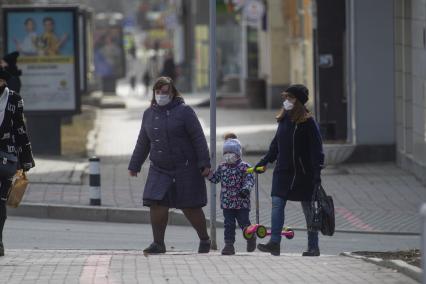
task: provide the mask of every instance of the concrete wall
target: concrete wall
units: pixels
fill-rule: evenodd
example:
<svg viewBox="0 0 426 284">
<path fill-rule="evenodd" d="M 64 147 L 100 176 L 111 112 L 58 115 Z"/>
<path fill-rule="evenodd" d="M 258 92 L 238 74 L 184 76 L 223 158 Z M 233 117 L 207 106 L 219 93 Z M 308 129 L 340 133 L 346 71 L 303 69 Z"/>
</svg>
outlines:
<svg viewBox="0 0 426 284">
<path fill-rule="evenodd" d="M 395 13 L 394 17 L 395 37 L 395 88 L 396 109 L 397 117 L 396 121 L 397 145 L 397 161 L 399 165 L 413 172 L 426 183 L 426 0 L 395 0 Z"/>
<path fill-rule="evenodd" d="M 354 0 L 355 43 L 355 75 L 356 85 L 355 98 L 356 110 L 355 114 L 356 124 L 356 145 L 393 145 L 395 142 L 395 136 L 394 125 L 395 121 L 394 86 L 394 71 L 393 20 L 394 6 L 392 1 L 386 0 Z"/>
</svg>

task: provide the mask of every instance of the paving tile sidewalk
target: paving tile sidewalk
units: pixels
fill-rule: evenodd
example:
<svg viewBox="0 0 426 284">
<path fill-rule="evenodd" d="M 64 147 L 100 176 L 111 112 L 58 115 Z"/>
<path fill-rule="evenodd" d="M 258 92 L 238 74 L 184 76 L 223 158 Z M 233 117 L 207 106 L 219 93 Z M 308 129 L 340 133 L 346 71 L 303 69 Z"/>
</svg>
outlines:
<svg viewBox="0 0 426 284">
<path fill-rule="evenodd" d="M 145 257 L 140 251 L 41 250 L 10 250 L 5 257 L 0 258 L 0 283 L 7 283 L 123 283 L 271 283 L 418 283 L 413 280 L 393 270 L 384 268 L 359 260 L 343 256 L 323 256 L 316 258 L 309 258 L 288 254 L 277 257 L 259 253 L 244 253 L 225 257 L 213 252 L 206 255 L 200 255 L 193 252 L 172 252 L 165 255 Z"/>
<path fill-rule="evenodd" d="M 381 164 L 344 165 L 340 174 L 332 174 L 325 171 L 323 177 L 323 183 L 327 191 L 335 200 L 337 229 L 345 231 L 413 233 L 419 233 L 418 207 L 426 198 L 426 188 L 410 174 L 398 168 L 393 163 Z M 101 158 L 101 170 L 102 202 L 103 206 L 126 209 L 135 208 L 141 209 L 141 201 L 144 182 L 146 178 L 148 163 L 143 166 L 142 172 L 138 178 L 129 178 L 127 171 L 127 165 L 137 138 L 143 111 L 149 104 L 148 99 L 126 98 L 128 109 L 105 109 L 100 111 L 99 123 L 100 127 L 95 147 L 96 152 Z M 89 189 L 87 176 L 82 175 L 85 161 L 70 162 L 52 161 L 42 161 L 30 175 L 30 179 L 38 181 L 31 184 L 24 199 L 25 203 L 35 203 L 77 205 L 89 205 Z M 220 160 L 221 136 L 227 130 L 235 131 L 239 136 L 245 148 L 251 151 L 255 149 L 266 150 L 277 125 L 273 121 L 275 111 L 261 110 L 247 110 L 217 109 L 218 156 Z M 260 221 L 266 225 L 270 225 L 270 186 L 272 178 L 272 170 L 260 176 Z M 299 203 L 290 202 L 286 210 L 286 225 L 302 228 L 306 225 Z M 207 135 L 208 134 L 209 116 L 209 108 L 195 108 Z M 82 177 L 81 184 L 70 182 L 70 176 Z M 252 163 L 257 162 L 260 156 L 246 156 L 245 159 Z M 189 105 L 201 100 L 196 96 L 187 98 Z M 222 217 L 221 209 L 217 208 L 218 220 Z M 73 174 L 62 171 L 61 167 L 70 169 Z M 252 210 L 252 220 L 254 220 L 254 210 Z M 209 207 L 205 211 L 209 216 Z M 56 179 L 60 182 L 49 182 Z"/>
</svg>

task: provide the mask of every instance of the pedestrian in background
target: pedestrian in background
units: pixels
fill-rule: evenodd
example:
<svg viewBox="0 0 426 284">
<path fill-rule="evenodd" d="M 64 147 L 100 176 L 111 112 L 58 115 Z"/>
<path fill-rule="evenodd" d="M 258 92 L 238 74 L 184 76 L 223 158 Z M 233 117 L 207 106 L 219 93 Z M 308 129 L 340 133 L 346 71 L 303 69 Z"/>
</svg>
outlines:
<svg viewBox="0 0 426 284">
<path fill-rule="evenodd" d="M 269 163 L 277 161 L 273 174 L 272 188 L 271 239 L 267 244 L 259 244 L 258 249 L 265 252 L 269 252 L 273 255 L 280 255 L 281 232 L 284 224 L 284 212 L 287 201 L 300 201 L 306 218 L 308 214 L 314 189 L 321 184 L 321 171 L 324 161 L 321 136 L 316 122 L 305 106 L 309 93 L 307 88 L 302 85 L 292 85 L 282 93 L 283 103 L 283 108 L 277 118 L 278 128 L 272 141 L 268 152 L 255 167 L 265 166 Z M 318 231 L 311 231 L 308 227 L 308 249 L 301 255 L 306 256 L 320 256 Z"/>
<path fill-rule="evenodd" d="M 161 73 L 161 77 L 162 76 L 170 77 L 173 81 L 176 81 L 177 77 L 177 68 L 175 63 L 174 58 L 172 51 L 168 51 L 168 52 L 164 61 L 163 66 Z"/>
<path fill-rule="evenodd" d="M 143 196 L 143 205 L 150 207 L 150 215 L 154 241 L 144 252 L 149 254 L 154 253 L 166 253 L 164 238 L 167 225 L 169 208 L 177 208 L 182 210 L 184 214 L 196 231 L 200 240 L 198 253 L 209 253 L 211 243 L 208 235 L 205 216 L 202 209 L 207 203 L 207 192 L 204 178 L 209 174 L 211 165 L 207 143 L 200 123 L 193 109 L 184 103 L 184 99 L 175 87 L 171 78 L 161 77 L 156 80 L 153 89 L 153 94 L 150 107 L 144 112 L 140 132 L 128 168 L 130 176 L 137 176 L 142 166 L 149 154 L 150 163 L 148 175 Z"/>
<path fill-rule="evenodd" d="M 241 144 L 234 133 L 228 133 L 225 137 L 225 141 L 223 147 L 223 162 L 219 164 L 215 171 L 211 171 L 208 177 L 209 181 L 216 183 L 221 182 L 221 191 L 220 196 L 224 219 L 224 237 L 225 245 L 222 251 L 222 255 L 235 255 L 235 250 L 234 245 L 235 239 L 236 220 L 241 229 L 251 225 L 249 217 L 250 209 L 250 194 L 254 184 L 254 179 L 253 174 L 246 174 L 247 169 L 251 167 L 250 164 L 242 160 L 242 153 Z M 256 247 L 256 237 L 247 241 L 247 246 L 246 251 L 253 252 Z"/>
<path fill-rule="evenodd" d="M 23 101 L 19 94 L 9 89 L 7 83 L 11 78 L 11 74 L 3 68 L 0 71 L 0 137 L 3 137 L 0 141 L 0 159 L 11 167 L 18 169 L 26 171 L 35 166 L 30 143 L 26 130 L 23 113 Z M 0 167 L 0 252 L 0 256 L 4 256 L 3 233 L 4 226 L 7 216 L 6 205 L 8 192 L 12 182 L 13 174 L 11 175 L 4 168 Z"/>
<path fill-rule="evenodd" d="M 9 78 L 7 81 L 7 85 L 8 89 L 13 91 L 17 93 L 20 93 L 21 86 L 21 82 L 20 78 L 19 78 L 22 74 L 21 70 L 18 69 L 17 64 L 17 60 L 20 54 L 19 52 L 15 51 L 13 52 L 8 54 L 3 57 L 0 61 L 0 67 L 4 68 L 4 70 L 10 74 Z"/>
</svg>

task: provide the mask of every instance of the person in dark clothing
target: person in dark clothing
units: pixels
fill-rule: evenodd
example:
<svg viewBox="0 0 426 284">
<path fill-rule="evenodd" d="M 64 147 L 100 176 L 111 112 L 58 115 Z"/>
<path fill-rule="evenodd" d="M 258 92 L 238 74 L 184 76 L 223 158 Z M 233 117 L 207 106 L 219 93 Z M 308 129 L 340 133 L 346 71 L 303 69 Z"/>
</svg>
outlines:
<svg viewBox="0 0 426 284">
<path fill-rule="evenodd" d="M 3 137 L 0 141 L 0 155 L 3 159 L 13 160 L 17 161 L 17 169 L 22 169 L 26 171 L 35 166 L 30 143 L 26 130 L 23 113 L 23 101 L 19 94 L 9 89 L 7 83 L 12 75 L 3 68 L 0 71 L 0 137 Z M 0 172 L 0 231 L 0 256 L 4 256 L 4 247 L 2 239 L 4 225 L 7 217 L 6 206 L 8 191 L 12 183 L 13 176 L 6 176 Z"/>
<path fill-rule="evenodd" d="M 149 86 L 151 82 L 151 76 L 150 78 L 149 70 L 145 70 L 145 72 L 143 74 L 142 80 L 144 84 L 145 90 L 145 94 L 143 95 L 148 96 L 149 90 Z"/>
<path fill-rule="evenodd" d="M 173 53 L 171 52 L 170 51 L 167 55 L 165 60 L 163 64 L 163 68 L 161 72 L 161 76 L 164 76 L 169 77 L 174 81 L 176 81 L 177 75 L 177 70 L 176 65 L 174 59 Z"/>
<path fill-rule="evenodd" d="M 207 191 L 204 177 L 208 175 L 211 167 L 208 146 L 200 123 L 195 113 L 191 107 L 185 104 L 183 99 L 173 84 L 171 78 L 161 77 L 156 80 L 153 89 L 153 95 L 150 107 L 144 112 L 140 132 L 128 168 L 130 176 L 135 177 L 141 170 L 143 164 L 149 155 L 150 163 L 148 175 L 144 189 L 143 200 L 144 206 L 150 207 L 150 215 L 154 241 L 144 252 L 148 254 L 165 253 L 166 249 L 164 238 L 167 225 L 169 208 L 176 208 L 181 209 L 196 231 L 200 239 L 198 253 L 209 253 L 211 243 L 207 231 L 206 220 L 202 209 L 207 203 Z"/>
<path fill-rule="evenodd" d="M 306 217 L 311 205 L 311 201 L 314 189 L 320 185 L 321 181 L 321 169 L 323 168 L 324 158 L 320 133 L 317 124 L 309 112 L 304 105 L 308 100 L 308 89 L 302 85 L 292 85 L 283 92 L 282 96 L 284 100 L 283 108 L 277 117 L 278 125 L 277 131 L 270 145 L 269 151 L 255 167 L 265 166 L 269 163 L 276 161 L 276 165 L 273 172 L 272 190 L 271 237 L 270 241 L 266 244 L 259 244 L 258 249 L 265 252 L 269 252 L 273 255 L 280 255 L 281 232 L 284 224 L 284 211 L 287 201 L 301 201 L 303 210 Z M 308 250 L 302 253 L 303 256 L 320 256 L 318 241 L 318 231 L 310 231 L 308 228 Z"/>
<path fill-rule="evenodd" d="M 7 79 L 7 83 L 8 89 L 13 91 L 17 93 L 20 93 L 21 86 L 21 82 L 19 77 L 23 74 L 22 73 L 17 67 L 17 59 L 19 56 L 19 52 L 15 51 L 4 56 L 0 62 L 0 66 L 4 68 L 10 75 L 8 81 Z"/>
</svg>

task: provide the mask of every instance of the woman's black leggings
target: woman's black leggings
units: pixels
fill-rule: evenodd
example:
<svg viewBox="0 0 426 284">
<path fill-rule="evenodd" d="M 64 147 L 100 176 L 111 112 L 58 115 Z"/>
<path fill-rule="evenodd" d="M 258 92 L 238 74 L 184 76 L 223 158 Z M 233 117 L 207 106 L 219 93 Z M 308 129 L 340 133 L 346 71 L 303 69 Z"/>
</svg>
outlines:
<svg viewBox="0 0 426 284">
<path fill-rule="evenodd" d="M 4 225 L 7 217 L 6 205 L 7 201 L 7 197 L 9 189 L 12 183 L 12 177 L 8 179 L 0 179 L 1 184 L 0 187 L 0 242 L 2 242 L 3 232 Z"/>
</svg>

